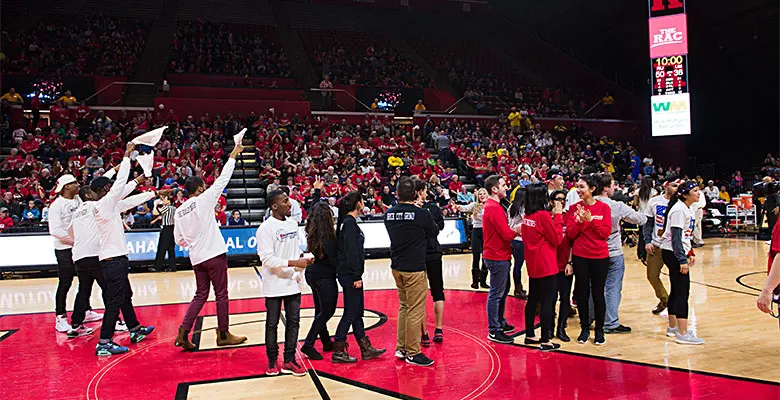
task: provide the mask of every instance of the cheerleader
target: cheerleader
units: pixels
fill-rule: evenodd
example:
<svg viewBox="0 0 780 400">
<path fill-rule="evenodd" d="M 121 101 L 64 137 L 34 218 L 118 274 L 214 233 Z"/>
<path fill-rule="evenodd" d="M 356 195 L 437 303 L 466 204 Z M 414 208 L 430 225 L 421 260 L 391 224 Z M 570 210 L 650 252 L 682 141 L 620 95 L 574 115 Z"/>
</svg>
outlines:
<svg viewBox="0 0 780 400">
<path fill-rule="evenodd" d="M 699 345 L 704 343 L 704 339 L 698 338 L 693 331 L 688 331 L 688 302 L 690 286 L 690 280 L 689 269 L 695 265 L 695 255 L 692 249 L 692 234 L 695 223 L 694 213 L 690 206 L 698 201 L 700 196 L 700 191 L 696 182 L 686 181 L 680 185 L 670 200 L 664 220 L 663 231 L 661 242 L 662 258 L 669 271 L 671 287 L 668 303 L 668 314 L 669 322 L 666 333 L 670 337 L 675 337 L 676 343 L 681 344 Z"/>
</svg>

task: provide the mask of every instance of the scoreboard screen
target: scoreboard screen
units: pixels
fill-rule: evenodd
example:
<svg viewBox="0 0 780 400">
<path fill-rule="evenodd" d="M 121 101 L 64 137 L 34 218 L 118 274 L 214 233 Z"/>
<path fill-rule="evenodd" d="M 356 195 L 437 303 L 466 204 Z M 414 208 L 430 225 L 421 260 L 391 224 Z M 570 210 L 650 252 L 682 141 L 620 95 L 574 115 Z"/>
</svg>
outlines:
<svg viewBox="0 0 780 400">
<path fill-rule="evenodd" d="M 653 85 L 653 95 L 663 95 L 670 94 L 687 93 L 687 78 L 686 80 L 687 55 L 679 55 L 677 56 L 666 56 L 653 59 L 653 68 L 654 72 Z"/>
<path fill-rule="evenodd" d="M 651 65 L 651 106 L 652 136 L 686 135 L 691 133 L 690 108 L 690 99 L 688 81 L 688 43 L 687 20 L 684 0 L 649 0 L 649 49 Z"/>
</svg>

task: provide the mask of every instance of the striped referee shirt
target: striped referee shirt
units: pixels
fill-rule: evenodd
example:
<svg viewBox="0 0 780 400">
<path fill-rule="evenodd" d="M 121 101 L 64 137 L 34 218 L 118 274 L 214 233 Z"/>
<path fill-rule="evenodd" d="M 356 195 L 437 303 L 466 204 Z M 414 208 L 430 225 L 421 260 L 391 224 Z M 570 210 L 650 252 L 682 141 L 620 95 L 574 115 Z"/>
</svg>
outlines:
<svg viewBox="0 0 780 400">
<path fill-rule="evenodd" d="M 172 205 L 166 205 L 160 204 L 157 208 L 160 214 L 163 226 L 174 226 L 174 215 L 176 208 Z"/>
</svg>

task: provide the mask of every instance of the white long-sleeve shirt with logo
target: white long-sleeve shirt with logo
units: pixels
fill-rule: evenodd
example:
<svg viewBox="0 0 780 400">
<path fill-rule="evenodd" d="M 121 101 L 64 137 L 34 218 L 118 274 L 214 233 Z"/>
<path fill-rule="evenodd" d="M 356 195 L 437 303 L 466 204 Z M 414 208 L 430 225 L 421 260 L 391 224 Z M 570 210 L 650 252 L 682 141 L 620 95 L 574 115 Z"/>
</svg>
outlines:
<svg viewBox="0 0 780 400">
<path fill-rule="evenodd" d="M 69 230 L 73 214 L 83 201 L 77 196 L 72 199 L 67 199 L 61 196 L 52 203 L 49 209 L 49 222 L 48 227 L 50 236 L 53 237 L 55 250 L 65 250 L 73 248 L 74 239 Z"/>
<path fill-rule="evenodd" d="M 95 217 L 95 201 L 87 201 L 82 203 L 73 214 L 70 230 L 74 239 L 72 254 L 74 262 L 90 257 L 98 257 L 100 248 L 100 238 Z M 138 195 L 127 197 L 119 202 L 120 213 L 135 207 L 140 203 L 148 201 L 148 194 L 139 194 Z M 126 184 L 123 194 L 125 196 L 133 191 L 138 183 L 134 180 Z"/>
<path fill-rule="evenodd" d="M 100 247 L 98 256 L 101 261 L 107 259 L 122 256 L 126 256 L 128 253 L 124 228 L 120 214 L 120 205 L 130 171 L 130 159 L 126 156 L 122 161 L 115 181 L 106 195 L 101 199 L 95 203 L 93 212 L 98 229 Z M 148 192 L 140 195 L 136 201 L 143 202 L 150 200 L 154 197 L 154 193 Z"/>
<path fill-rule="evenodd" d="M 220 195 L 229 182 L 235 167 L 235 159 L 231 158 L 226 163 L 221 173 L 212 186 L 199 195 L 191 198 L 178 207 L 174 216 L 174 237 L 177 244 L 183 247 L 189 247 L 189 255 L 192 265 L 196 265 L 227 252 L 227 247 L 218 225 L 214 216 L 214 210 Z"/>
<path fill-rule="evenodd" d="M 288 266 L 288 261 L 300 258 L 301 252 L 298 235 L 298 225 L 290 216 L 283 221 L 271 216 L 261 224 L 256 233 L 257 249 L 259 257 L 262 263 L 261 273 L 264 297 L 279 297 L 297 294 L 301 292 L 299 281 L 303 275 L 300 270 Z"/>
</svg>

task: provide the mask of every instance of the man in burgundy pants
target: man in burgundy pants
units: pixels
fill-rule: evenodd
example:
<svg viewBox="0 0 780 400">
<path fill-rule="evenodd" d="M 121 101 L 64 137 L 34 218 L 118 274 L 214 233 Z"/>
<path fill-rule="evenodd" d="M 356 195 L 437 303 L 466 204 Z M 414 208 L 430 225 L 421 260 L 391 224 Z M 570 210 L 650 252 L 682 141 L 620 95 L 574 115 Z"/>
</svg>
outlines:
<svg viewBox="0 0 780 400">
<path fill-rule="evenodd" d="M 176 243 L 183 247 L 189 247 L 189 255 L 196 278 L 197 290 L 179 329 L 175 345 L 192 352 L 196 346 L 189 340 L 189 334 L 197 317 L 208 297 L 210 283 L 214 287 L 216 302 L 218 324 L 217 329 L 217 346 L 237 345 L 244 342 L 248 338 L 232 335 L 229 331 L 229 303 L 227 285 L 227 249 L 214 215 L 214 209 L 222 192 L 227 185 L 234 170 L 236 159 L 243 149 L 242 143 L 237 143 L 220 175 L 208 190 L 202 178 L 194 176 L 188 178 L 185 183 L 190 198 L 179 207 L 174 216 L 174 235 Z"/>
</svg>

